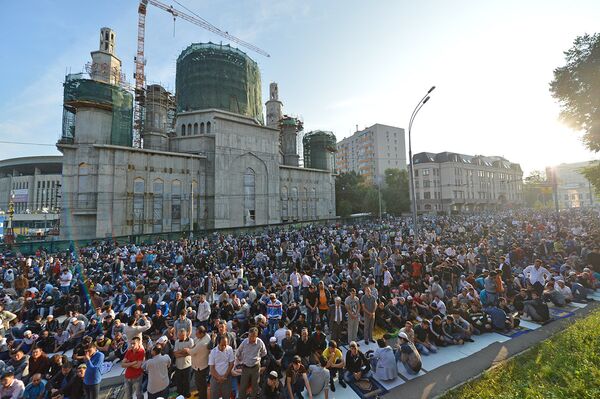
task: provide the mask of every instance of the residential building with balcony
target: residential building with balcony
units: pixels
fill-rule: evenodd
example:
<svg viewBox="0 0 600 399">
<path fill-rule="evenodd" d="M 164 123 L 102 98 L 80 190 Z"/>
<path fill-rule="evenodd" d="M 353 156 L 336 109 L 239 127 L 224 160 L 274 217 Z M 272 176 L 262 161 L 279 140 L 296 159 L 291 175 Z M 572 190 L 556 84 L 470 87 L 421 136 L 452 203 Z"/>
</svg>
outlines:
<svg viewBox="0 0 600 399">
<path fill-rule="evenodd" d="M 345 138 L 337 143 L 337 151 L 335 157 L 336 170 L 340 173 L 345 173 L 353 171 L 364 176 L 367 181 L 375 182 L 378 177 L 383 178 L 386 169 L 394 168 L 406 170 L 406 158 L 405 135 L 404 129 L 381 124 L 376 124 L 355 133 L 351 136 Z"/>
</svg>

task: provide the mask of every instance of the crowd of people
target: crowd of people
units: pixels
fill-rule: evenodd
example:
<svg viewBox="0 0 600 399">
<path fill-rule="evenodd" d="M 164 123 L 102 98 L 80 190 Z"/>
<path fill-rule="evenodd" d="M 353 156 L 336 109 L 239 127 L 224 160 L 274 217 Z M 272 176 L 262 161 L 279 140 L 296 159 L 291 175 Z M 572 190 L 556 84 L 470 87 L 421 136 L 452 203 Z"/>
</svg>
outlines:
<svg viewBox="0 0 600 399">
<path fill-rule="evenodd" d="M 124 367 L 125 398 L 166 398 L 172 389 L 187 399 L 195 389 L 200 399 L 301 398 L 304 390 L 309 398 L 367 380 L 372 376 L 382 381 L 398 378 L 398 373 L 419 374 L 422 356 L 434 355 L 440 347 L 470 343 L 476 334 L 515 329 L 523 319 L 543 323 L 550 318 L 549 307 L 589 301 L 600 280 L 600 224 L 597 210 L 575 210 L 556 213 L 528 210 L 514 210 L 485 214 L 422 217 L 416 236 L 409 219 L 395 218 L 344 225 L 315 225 L 298 229 L 264 229 L 256 234 L 232 235 L 212 234 L 198 238 L 142 244 L 102 241 L 61 253 L 47 253 L 42 247 L 34 254 L 24 255 L 5 250 L 0 257 L 0 399 L 98 398 L 103 376 L 114 367 Z"/>
</svg>

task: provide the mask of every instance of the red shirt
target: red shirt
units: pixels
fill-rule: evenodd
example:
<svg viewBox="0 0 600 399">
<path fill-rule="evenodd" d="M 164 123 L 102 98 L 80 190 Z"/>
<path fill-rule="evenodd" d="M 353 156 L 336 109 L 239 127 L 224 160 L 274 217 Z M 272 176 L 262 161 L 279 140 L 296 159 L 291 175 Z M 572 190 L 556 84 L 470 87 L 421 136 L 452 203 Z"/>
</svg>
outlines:
<svg viewBox="0 0 600 399">
<path fill-rule="evenodd" d="M 127 362 L 139 361 L 143 361 L 145 358 L 145 350 L 141 347 L 136 350 L 132 348 L 128 349 L 124 357 Z M 139 377 L 144 373 L 142 368 L 127 367 L 125 371 L 125 378 L 130 379 L 134 379 Z"/>
</svg>

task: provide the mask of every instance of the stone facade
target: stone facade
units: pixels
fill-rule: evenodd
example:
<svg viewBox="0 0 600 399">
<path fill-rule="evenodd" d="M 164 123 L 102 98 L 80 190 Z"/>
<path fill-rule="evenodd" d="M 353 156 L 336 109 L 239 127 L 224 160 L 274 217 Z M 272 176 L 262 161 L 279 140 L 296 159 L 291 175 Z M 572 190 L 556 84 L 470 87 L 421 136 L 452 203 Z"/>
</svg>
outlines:
<svg viewBox="0 0 600 399">
<path fill-rule="evenodd" d="M 266 126 L 255 118 L 217 109 L 208 109 L 178 112 L 175 118 L 175 133 L 163 138 L 160 143 L 151 139 L 145 141 L 143 149 L 110 144 L 111 131 L 110 114 L 103 106 L 86 103 L 78 108 L 75 117 L 75 133 L 72 142 L 59 142 L 58 147 L 63 154 L 63 202 L 61 220 L 61 237 L 71 239 L 115 237 L 126 235 L 184 231 L 206 229 L 275 224 L 288 221 L 312 220 L 335 217 L 335 203 L 334 174 L 329 171 L 281 165 L 281 129 L 273 124 Z"/>
</svg>

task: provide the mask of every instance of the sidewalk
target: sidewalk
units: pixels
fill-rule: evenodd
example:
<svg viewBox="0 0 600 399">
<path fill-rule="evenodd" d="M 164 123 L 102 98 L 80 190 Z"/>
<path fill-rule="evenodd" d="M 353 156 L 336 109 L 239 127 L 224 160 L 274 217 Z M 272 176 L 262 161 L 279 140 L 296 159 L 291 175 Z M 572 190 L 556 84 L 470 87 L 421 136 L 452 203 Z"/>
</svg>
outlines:
<svg viewBox="0 0 600 399">
<path fill-rule="evenodd" d="M 528 349 L 539 342 L 546 339 L 563 330 L 576 320 L 584 317 L 599 307 L 600 303 L 592 302 L 585 307 L 577 310 L 573 316 L 553 321 L 535 330 L 504 342 L 496 342 L 477 352 L 465 358 L 446 364 L 428 372 L 391 390 L 385 395 L 386 399 L 403 398 L 417 399 L 436 398 L 449 390 L 479 376 L 484 371 L 495 365 Z"/>
</svg>

